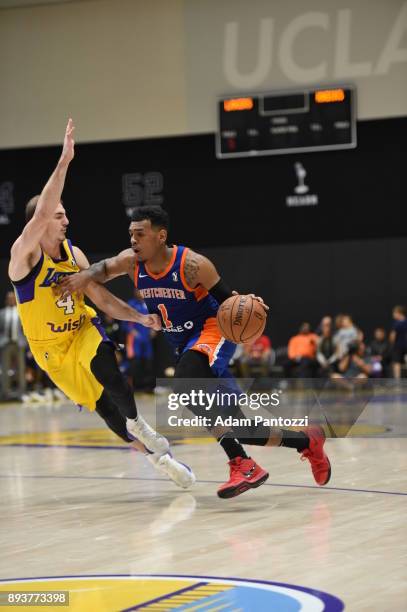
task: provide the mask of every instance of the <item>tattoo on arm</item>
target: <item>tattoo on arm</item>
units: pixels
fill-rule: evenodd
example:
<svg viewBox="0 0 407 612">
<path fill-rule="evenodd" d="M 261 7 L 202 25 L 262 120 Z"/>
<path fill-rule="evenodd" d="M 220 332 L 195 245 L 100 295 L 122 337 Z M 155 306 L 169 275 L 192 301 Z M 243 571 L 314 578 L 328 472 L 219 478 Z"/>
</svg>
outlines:
<svg viewBox="0 0 407 612">
<path fill-rule="evenodd" d="M 102 260 L 102 261 L 92 264 L 88 270 L 91 275 L 92 280 L 99 283 L 105 283 L 108 278 L 106 260 Z"/>
<path fill-rule="evenodd" d="M 200 268 L 200 257 L 197 255 L 188 253 L 185 260 L 184 269 L 185 280 L 190 287 L 195 288 L 198 283 L 198 276 Z"/>
</svg>

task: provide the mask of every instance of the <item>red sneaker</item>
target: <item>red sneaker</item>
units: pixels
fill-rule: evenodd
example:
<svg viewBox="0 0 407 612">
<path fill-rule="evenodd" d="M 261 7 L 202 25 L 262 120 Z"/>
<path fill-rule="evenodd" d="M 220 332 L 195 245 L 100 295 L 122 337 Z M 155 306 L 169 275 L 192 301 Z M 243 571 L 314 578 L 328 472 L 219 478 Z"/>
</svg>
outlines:
<svg viewBox="0 0 407 612">
<path fill-rule="evenodd" d="M 269 474 L 250 458 L 237 457 L 229 462 L 230 470 L 230 479 L 219 488 L 217 493 L 220 498 L 229 498 L 237 496 L 251 488 L 257 488 L 267 480 L 269 476 Z"/>
<path fill-rule="evenodd" d="M 321 486 L 325 485 L 329 482 L 331 475 L 331 467 L 330 462 L 323 448 L 326 438 L 323 428 L 319 426 L 310 426 L 301 430 L 309 437 L 310 443 L 309 448 L 304 450 L 301 454 L 301 458 L 304 462 L 307 458 L 309 460 L 316 483 Z"/>
</svg>

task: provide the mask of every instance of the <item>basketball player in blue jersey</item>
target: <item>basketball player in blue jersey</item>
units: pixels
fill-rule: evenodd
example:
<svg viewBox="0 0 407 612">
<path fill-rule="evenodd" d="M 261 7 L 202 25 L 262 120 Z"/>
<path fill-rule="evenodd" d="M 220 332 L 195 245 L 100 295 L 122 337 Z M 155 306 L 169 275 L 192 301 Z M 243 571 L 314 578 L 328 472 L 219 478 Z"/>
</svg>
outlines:
<svg viewBox="0 0 407 612">
<path fill-rule="evenodd" d="M 94 310 L 85 304 L 83 292 L 72 292 L 58 299 L 58 284 L 61 278 L 74 274 L 89 265 L 86 255 L 66 238 L 68 221 L 61 197 L 67 171 L 74 156 L 73 123 L 70 119 L 66 129 L 62 154 L 56 168 L 39 196 L 32 198 L 26 208 L 26 224 L 23 231 L 12 246 L 9 273 L 17 298 L 17 306 L 24 332 L 35 360 L 57 386 L 74 402 L 98 413 L 114 433 L 146 454 L 159 472 L 167 474 L 177 484 L 185 488 L 193 483 L 194 477 L 190 470 L 170 456 L 168 441 L 153 430 L 138 413 L 132 392 L 119 370 L 115 355 L 115 347 L 106 335 Z M 155 329 L 161 329 L 161 322 L 157 315 L 142 315 L 98 284 L 89 282 L 85 292 L 99 308 L 114 318 L 136 322 Z"/>
<path fill-rule="evenodd" d="M 86 289 L 88 281 L 103 283 L 119 275 L 128 274 L 133 281 L 150 312 L 161 316 L 165 335 L 174 348 L 178 359 L 175 371 L 175 379 L 201 379 L 229 377 L 228 364 L 235 350 L 235 345 L 223 338 L 216 324 L 216 314 L 220 304 L 233 294 L 220 277 L 213 263 L 205 257 L 183 246 L 167 246 L 167 236 L 169 221 L 167 213 L 160 206 L 143 206 L 134 210 L 129 228 L 131 247 L 113 257 L 94 264 L 86 270 L 62 280 L 63 293 Z M 324 451 L 325 435 L 322 427 L 312 426 L 298 432 L 263 427 L 254 437 L 242 437 L 231 429 L 211 430 L 229 458 L 230 479 L 217 490 L 219 497 L 230 498 L 263 484 L 268 479 L 268 473 L 246 454 L 242 444 L 277 446 L 284 446 L 296 449 L 304 459 L 309 459 L 316 482 L 322 486 L 329 481 L 331 470 L 329 461 Z"/>
</svg>

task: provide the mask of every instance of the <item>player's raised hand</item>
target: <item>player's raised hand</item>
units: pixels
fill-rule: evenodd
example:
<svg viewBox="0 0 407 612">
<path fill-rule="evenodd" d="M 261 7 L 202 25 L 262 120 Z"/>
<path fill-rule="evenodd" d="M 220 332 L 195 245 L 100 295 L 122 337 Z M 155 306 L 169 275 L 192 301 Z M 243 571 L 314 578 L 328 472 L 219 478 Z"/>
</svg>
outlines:
<svg viewBox="0 0 407 612">
<path fill-rule="evenodd" d="M 69 164 L 74 157 L 74 144 L 73 134 L 75 127 L 71 118 L 70 117 L 66 128 L 64 140 L 62 153 L 60 159 L 61 163 Z"/>
<path fill-rule="evenodd" d="M 83 293 L 86 287 L 91 279 L 90 275 L 85 269 L 80 272 L 76 273 L 65 276 L 59 281 L 59 291 L 62 298 L 66 297 L 66 296 L 75 292 L 79 293 Z"/>
<path fill-rule="evenodd" d="M 257 296 L 253 294 L 248 294 L 249 297 L 258 301 L 262 306 L 266 312 L 269 311 L 269 306 L 265 304 L 263 299 L 259 296 Z M 232 295 L 238 295 L 240 294 L 236 291 L 232 291 Z"/>
</svg>

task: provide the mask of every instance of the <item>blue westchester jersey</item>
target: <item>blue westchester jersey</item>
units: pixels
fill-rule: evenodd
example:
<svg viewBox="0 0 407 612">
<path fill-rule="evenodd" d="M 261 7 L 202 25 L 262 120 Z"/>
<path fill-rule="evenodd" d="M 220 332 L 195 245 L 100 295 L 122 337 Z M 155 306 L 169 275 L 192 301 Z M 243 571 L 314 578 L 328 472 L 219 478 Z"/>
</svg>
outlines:
<svg viewBox="0 0 407 612">
<path fill-rule="evenodd" d="M 164 334 L 179 355 L 190 349 L 207 354 L 212 371 L 217 375 L 222 375 L 226 369 L 235 349 L 235 344 L 226 340 L 221 334 L 216 323 L 216 316 L 219 305 L 215 299 L 201 286 L 194 288 L 189 287 L 186 281 L 184 273 L 184 264 L 188 248 L 174 245 L 171 260 L 165 270 L 159 274 L 153 274 L 143 262 L 138 263 L 135 270 L 135 285 L 146 303 L 149 313 L 159 315 L 162 321 Z"/>
</svg>

